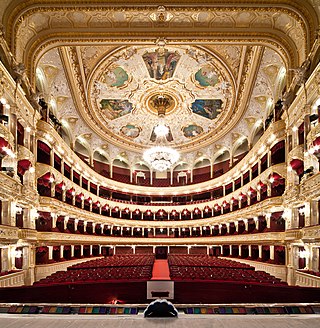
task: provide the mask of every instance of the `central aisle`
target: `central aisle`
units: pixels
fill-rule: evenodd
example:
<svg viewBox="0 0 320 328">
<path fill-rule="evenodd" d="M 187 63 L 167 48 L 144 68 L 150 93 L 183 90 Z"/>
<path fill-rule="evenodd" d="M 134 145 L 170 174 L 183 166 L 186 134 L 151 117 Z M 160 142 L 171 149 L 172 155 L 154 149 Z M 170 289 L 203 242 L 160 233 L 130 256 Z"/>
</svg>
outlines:
<svg viewBox="0 0 320 328">
<path fill-rule="evenodd" d="M 170 278 L 170 274 L 168 260 L 164 259 L 156 259 L 153 266 L 152 276 L 151 280 L 171 280 Z"/>
</svg>

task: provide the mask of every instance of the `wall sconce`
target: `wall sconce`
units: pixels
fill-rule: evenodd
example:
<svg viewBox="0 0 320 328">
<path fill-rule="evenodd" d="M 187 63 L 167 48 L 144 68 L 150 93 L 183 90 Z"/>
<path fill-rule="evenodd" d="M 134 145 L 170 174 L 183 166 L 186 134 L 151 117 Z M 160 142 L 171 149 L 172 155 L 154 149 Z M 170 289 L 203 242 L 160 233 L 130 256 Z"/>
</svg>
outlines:
<svg viewBox="0 0 320 328">
<path fill-rule="evenodd" d="M 301 258 L 305 258 L 305 259 L 309 258 L 309 252 L 306 250 L 302 250 L 304 251 L 299 251 L 299 257 Z"/>
<path fill-rule="evenodd" d="M 16 209 L 16 214 L 22 214 L 22 210 L 24 209 L 20 208 L 22 207 L 16 206 L 15 211 Z"/>
<path fill-rule="evenodd" d="M 15 258 L 21 258 L 22 256 L 22 251 L 20 250 L 15 250 Z"/>
</svg>

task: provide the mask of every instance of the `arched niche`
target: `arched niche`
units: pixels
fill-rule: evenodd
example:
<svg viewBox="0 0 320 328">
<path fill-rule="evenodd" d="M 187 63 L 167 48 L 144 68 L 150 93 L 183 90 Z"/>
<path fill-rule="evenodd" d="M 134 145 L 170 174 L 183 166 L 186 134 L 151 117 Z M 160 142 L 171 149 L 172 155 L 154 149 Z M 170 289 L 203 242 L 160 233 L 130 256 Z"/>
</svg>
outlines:
<svg viewBox="0 0 320 328">
<path fill-rule="evenodd" d="M 82 143 L 80 143 L 78 139 L 75 142 L 74 149 L 75 153 L 85 162 L 89 164 L 90 162 L 90 152 L 87 146 L 86 146 Z"/>
<path fill-rule="evenodd" d="M 179 164 L 174 167 L 173 172 L 173 185 L 184 185 L 190 182 L 190 167 L 188 163 L 184 162 L 180 162 Z"/>
<path fill-rule="evenodd" d="M 205 158 L 201 158 L 194 164 L 193 171 L 193 181 L 194 183 L 198 183 L 206 181 L 211 178 L 211 163 L 209 159 Z"/>
<path fill-rule="evenodd" d="M 230 164 L 230 152 L 227 150 L 223 150 L 217 155 L 213 162 L 213 176 L 214 178 L 220 176 L 229 170 Z"/>
<path fill-rule="evenodd" d="M 257 126 L 253 133 L 252 138 L 252 146 L 254 146 L 258 141 L 260 139 L 264 132 L 264 129 L 262 123 L 258 126 Z"/>
<path fill-rule="evenodd" d="M 185 162 L 180 162 L 179 164 L 175 166 L 173 170 L 174 172 L 178 172 L 184 170 L 189 170 L 189 164 Z"/>
<path fill-rule="evenodd" d="M 249 143 L 247 138 L 243 138 L 239 144 L 235 147 L 233 154 L 233 158 L 234 164 L 241 160 L 248 152 L 249 150 Z"/>
<path fill-rule="evenodd" d="M 103 176 L 109 178 L 110 176 L 110 162 L 105 153 L 99 150 L 95 150 L 93 154 L 93 162 L 94 170 Z"/>
<path fill-rule="evenodd" d="M 117 158 L 113 160 L 112 165 L 112 177 L 114 180 L 126 183 L 130 183 L 131 181 L 130 173 L 130 169 L 129 165 L 126 161 L 122 159 Z"/>
<path fill-rule="evenodd" d="M 150 178 L 151 176 L 150 169 L 145 163 L 139 162 L 137 163 L 135 163 L 132 168 L 133 170 L 133 178 L 135 183 L 139 185 L 149 185 L 150 183 Z"/>
<path fill-rule="evenodd" d="M 66 127 L 62 126 L 59 132 L 61 133 L 59 133 L 61 137 L 68 146 L 71 147 L 72 143 L 72 139 L 68 130 Z"/>
<path fill-rule="evenodd" d="M 210 167 L 211 164 L 210 159 L 204 158 L 203 159 L 199 159 L 194 165 L 194 169 L 198 168 L 209 167 Z"/>
<path fill-rule="evenodd" d="M 115 160 L 114 158 L 113 164 L 112 162 L 113 167 L 126 168 L 130 169 L 129 168 L 129 164 L 125 161 L 117 158 Z"/>
</svg>

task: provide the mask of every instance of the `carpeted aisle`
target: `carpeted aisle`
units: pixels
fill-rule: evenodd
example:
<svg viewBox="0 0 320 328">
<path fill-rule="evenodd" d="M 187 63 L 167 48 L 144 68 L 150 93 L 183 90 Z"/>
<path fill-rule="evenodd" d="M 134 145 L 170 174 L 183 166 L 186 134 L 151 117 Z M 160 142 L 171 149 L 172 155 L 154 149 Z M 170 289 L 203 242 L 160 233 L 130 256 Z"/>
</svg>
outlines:
<svg viewBox="0 0 320 328">
<path fill-rule="evenodd" d="M 171 280 L 170 278 L 170 274 L 168 262 L 167 260 L 157 259 L 156 259 L 153 266 L 152 276 L 151 280 Z"/>
</svg>

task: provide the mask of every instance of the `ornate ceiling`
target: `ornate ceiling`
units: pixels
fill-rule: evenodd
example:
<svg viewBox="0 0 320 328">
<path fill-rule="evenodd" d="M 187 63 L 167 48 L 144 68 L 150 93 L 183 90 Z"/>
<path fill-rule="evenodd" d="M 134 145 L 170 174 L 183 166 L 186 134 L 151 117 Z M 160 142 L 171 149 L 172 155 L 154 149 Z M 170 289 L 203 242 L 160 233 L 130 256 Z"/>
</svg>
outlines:
<svg viewBox="0 0 320 328">
<path fill-rule="evenodd" d="M 202 47 L 157 45 L 153 47 L 141 46 L 122 47 L 108 52 L 105 47 L 82 47 L 53 49 L 41 58 L 38 67 L 42 71 L 45 78 L 50 99 L 56 114 L 60 120 L 67 121 L 73 135 L 95 140 L 125 148 L 129 146 L 138 149 L 154 144 L 153 131 L 159 120 L 157 110 L 154 105 L 155 98 L 159 95 L 166 95 L 170 100 L 170 106 L 166 109 L 165 123 L 170 129 L 171 137 L 168 143 L 183 150 L 193 148 L 197 150 L 220 141 L 221 137 L 225 138 L 225 145 L 232 126 L 233 140 L 241 135 L 249 137 L 250 129 L 255 122 L 264 119 L 268 110 L 268 103 L 272 105 L 285 75 L 284 63 L 276 52 L 267 48 L 224 45 L 208 48 Z M 243 106 L 236 100 L 250 87 L 247 69 L 255 75 L 255 86 L 252 91 L 250 106 Z M 72 94 L 78 98 L 77 102 L 86 101 L 90 107 L 88 113 L 76 107 Z M 83 66 L 83 74 L 77 77 L 77 69 Z M 259 66 L 254 62 L 254 58 L 259 58 Z M 96 62 L 92 59 L 96 57 L 101 58 Z M 83 98 L 75 95 L 80 95 L 84 89 Z"/>
<path fill-rule="evenodd" d="M 6 38 L 14 57 L 25 65 L 30 83 L 38 88 L 50 105 L 56 116 L 62 121 L 64 130 L 73 145 L 78 141 L 92 154 L 96 149 L 112 161 L 123 153 L 130 164 L 140 161 L 142 150 L 154 144 L 154 128 L 159 120 L 157 109 L 158 98 L 164 96 L 168 102 L 164 121 L 171 131 L 167 143 L 183 152 L 182 160 L 194 162 L 198 156 L 214 159 L 225 149 L 231 153 L 245 140 L 252 143 L 255 130 L 266 118 L 292 77 L 292 69 L 299 67 L 307 57 L 314 39 L 319 5 L 317 1 L 257 1 L 239 1 L 225 5 L 223 1 L 211 1 L 209 5 L 200 1 L 191 4 L 187 2 L 174 4 L 166 1 L 152 6 L 143 1 L 127 2 L 78 1 L 27 1 L 8 1 L 2 20 L 6 28 Z"/>
</svg>

